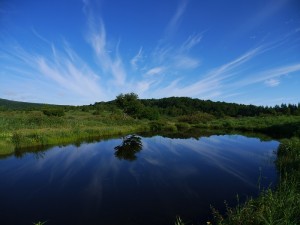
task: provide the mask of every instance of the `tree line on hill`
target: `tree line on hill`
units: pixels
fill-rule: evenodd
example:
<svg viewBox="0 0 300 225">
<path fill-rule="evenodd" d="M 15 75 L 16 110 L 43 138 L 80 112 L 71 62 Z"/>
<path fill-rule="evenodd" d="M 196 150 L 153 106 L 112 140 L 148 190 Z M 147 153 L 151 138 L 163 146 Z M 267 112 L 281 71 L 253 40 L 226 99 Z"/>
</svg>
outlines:
<svg viewBox="0 0 300 225">
<path fill-rule="evenodd" d="M 225 116 L 238 117 L 273 115 L 300 115 L 300 102 L 298 105 L 290 104 L 284 104 L 273 106 L 275 107 L 249 105 L 221 102 L 215 102 L 208 100 L 203 100 L 187 97 L 173 97 L 157 99 L 139 99 L 137 94 L 133 93 L 129 93 L 127 94 L 121 94 L 117 96 L 115 100 L 107 102 L 97 102 L 93 105 L 89 105 L 91 107 L 100 109 L 106 107 L 115 107 L 122 110 L 125 113 L 134 117 L 141 118 L 156 119 L 161 115 L 177 117 L 182 116 L 191 116 L 196 114 L 209 115 L 220 118 Z"/>
<path fill-rule="evenodd" d="M 134 93 L 117 95 L 115 100 L 104 102 L 97 102 L 93 104 L 81 106 L 68 106 L 31 103 L 18 102 L 0 99 L 0 111 L 11 110 L 24 110 L 28 111 L 33 110 L 39 110 L 43 111 L 45 115 L 52 116 L 63 116 L 65 111 L 73 110 L 90 111 L 92 110 L 94 115 L 99 115 L 104 111 L 109 111 L 113 113 L 118 113 L 130 116 L 135 118 L 155 120 L 162 116 L 181 117 L 182 120 L 193 117 L 197 120 L 197 115 L 201 115 L 201 119 L 221 118 L 226 116 L 235 117 L 246 117 L 278 115 L 300 115 L 300 102 L 298 105 L 292 104 L 285 104 L 277 105 L 273 107 L 265 106 L 246 105 L 242 104 L 221 102 L 215 102 L 208 100 L 203 100 L 187 97 L 172 97 L 157 99 L 139 99 L 138 95 Z"/>
</svg>

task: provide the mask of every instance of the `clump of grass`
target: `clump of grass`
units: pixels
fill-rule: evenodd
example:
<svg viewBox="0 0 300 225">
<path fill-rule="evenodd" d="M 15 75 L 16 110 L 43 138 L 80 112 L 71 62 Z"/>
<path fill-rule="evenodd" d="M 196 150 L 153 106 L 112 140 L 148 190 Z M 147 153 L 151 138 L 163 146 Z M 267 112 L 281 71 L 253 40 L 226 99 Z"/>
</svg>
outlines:
<svg viewBox="0 0 300 225">
<path fill-rule="evenodd" d="M 177 216 L 175 221 L 175 225 L 185 225 L 185 224 L 179 216 Z"/>
<path fill-rule="evenodd" d="M 47 221 L 42 222 L 40 221 L 37 222 L 32 224 L 37 225 L 42 225 L 46 224 Z"/>
</svg>

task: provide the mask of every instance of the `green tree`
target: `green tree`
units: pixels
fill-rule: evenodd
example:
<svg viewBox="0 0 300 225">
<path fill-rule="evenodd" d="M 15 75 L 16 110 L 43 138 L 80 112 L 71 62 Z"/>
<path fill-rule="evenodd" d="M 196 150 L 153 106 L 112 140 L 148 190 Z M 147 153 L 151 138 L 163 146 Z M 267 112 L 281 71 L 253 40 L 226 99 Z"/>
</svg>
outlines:
<svg viewBox="0 0 300 225">
<path fill-rule="evenodd" d="M 141 111 L 143 107 L 143 105 L 139 99 L 137 94 L 133 93 L 130 93 L 126 94 L 121 94 L 116 97 L 116 102 L 117 106 L 123 110 L 123 112 L 131 116 L 138 116 L 138 115 Z"/>
</svg>

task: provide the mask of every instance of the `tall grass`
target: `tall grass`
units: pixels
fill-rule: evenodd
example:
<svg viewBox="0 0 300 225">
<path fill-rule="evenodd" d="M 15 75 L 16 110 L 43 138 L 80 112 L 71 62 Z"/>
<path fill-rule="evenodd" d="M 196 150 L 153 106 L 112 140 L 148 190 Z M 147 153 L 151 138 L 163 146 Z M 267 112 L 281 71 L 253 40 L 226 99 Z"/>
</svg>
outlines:
<svg viewBox="0 0 300 225">
<path fill-rule="evenodd" d="M 129 117 L 125 119 L 104 111 L 101 115 L 93 115 L 93 112 L 74 111 L 76 110 L 67 112 L 64 116 L 59 117 L 55 116 L 46 116 L 43 112 L 37 111 L 24 112 L 20 111 L 0 112 L 0 155 L 3 155 L 11 153 L 15 147 L 20 148 L 35 146 L 40 146 L 69 143 L 93 137 L 106 137 L 112 135 L 121 135 L 134 132 L 143 131 L 148 128 L 146 121 L 136 120 Z"/>
</svg>

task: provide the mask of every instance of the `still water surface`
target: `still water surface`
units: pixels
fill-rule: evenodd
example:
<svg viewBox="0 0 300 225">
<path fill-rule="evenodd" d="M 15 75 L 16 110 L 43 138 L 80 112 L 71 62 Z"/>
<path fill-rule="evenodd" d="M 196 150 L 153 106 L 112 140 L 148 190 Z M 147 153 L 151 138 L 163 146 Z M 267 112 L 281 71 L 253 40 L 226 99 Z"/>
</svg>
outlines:
<svg viewBox="0 0 300 225">
<path fill-rule="evenodd" d="M 105 224 L 109 225 L 144 224 L 174 224 L 176 215 L 180 215 L 185 220 L 190 221 L 194 224 L 202 224 L 211 219 L 210 204 L 222 211 L 224 207 L 224 199 L 230 204 L 236 204 L 236 194 L 243 200 L 250 195 L 255 196 L 258 192 L 258 179 L 263 186 L 276 183 L 277 175 L 274 163 L 276 156 L 275 152 L 279 145 L 278 141 L 262 141 L 257 138 L 250 138 L 239 135 L 214 135 L 207 137 L 180 139 L 173 139 L 160 136 L 145 137 L 130 135 L 126 137 L 86 144 L 79 146 L 54 147 L 46 151 L 37 153 L 27 153 L 19 157 L 13 156 L 0 160 L 0 224 L 15 224 L 24 225 L 39 221 L 47 221 L 46 225 L 88 225 Z"/>
</svg>

